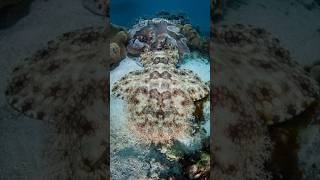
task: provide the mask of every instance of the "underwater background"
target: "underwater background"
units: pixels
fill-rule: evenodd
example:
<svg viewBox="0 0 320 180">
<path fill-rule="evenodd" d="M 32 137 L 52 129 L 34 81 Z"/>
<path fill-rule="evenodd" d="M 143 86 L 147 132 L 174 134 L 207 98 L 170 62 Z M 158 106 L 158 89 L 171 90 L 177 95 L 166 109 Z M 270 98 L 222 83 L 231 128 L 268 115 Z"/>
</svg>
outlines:
<svg viewBox="0 0 320 180">
<path fill-rule="evenodd" d="M 110 22 L 122 26 L 129 27 L 135 24 L 138 19 L 143 18 L 153 17 L 157 13 L 164 11 L 171 13 L 181 13 L 187 15 L 190 20 L 190 23 L 195 26 L 199 26 L 200 30 L 204 33 L 209 33 L 210 29 L 210 0 L 203 0 L 199 1 L 189 0 L 160 0 L 156 1 L 144 0 L 110 0 Z"/>
</svg>

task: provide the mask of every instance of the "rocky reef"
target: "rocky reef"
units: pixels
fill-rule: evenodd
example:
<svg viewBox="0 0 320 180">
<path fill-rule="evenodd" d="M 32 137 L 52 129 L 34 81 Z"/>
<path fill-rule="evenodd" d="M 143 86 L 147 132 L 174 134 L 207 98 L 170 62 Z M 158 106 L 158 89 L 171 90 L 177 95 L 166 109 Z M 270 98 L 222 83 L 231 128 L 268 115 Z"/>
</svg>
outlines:
<svg viewBox="0 0 320 180">
<path fill-rule="evenodd" d="M 127 51 L 126 47 L 128 43 L 129 37 L 128 33 L 122 28 L 120 27 L 115 26 L 111 26 L 109 31 L 108 33 L 111 38 L 110 39 L 110 49 L 109 54 L 110 58 L 109 62 L 109 66 L 112 68 L 116 66 L 122 60 L 127 56 Z"/>
</svg>

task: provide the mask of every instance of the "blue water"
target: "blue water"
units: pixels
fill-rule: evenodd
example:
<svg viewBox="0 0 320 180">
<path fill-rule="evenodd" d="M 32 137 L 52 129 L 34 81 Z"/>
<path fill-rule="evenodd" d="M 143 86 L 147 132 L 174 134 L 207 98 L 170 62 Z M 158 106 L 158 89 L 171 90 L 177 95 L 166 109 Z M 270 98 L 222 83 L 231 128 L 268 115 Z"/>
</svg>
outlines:
<svg viewBox="0 0 320 180">
<path fill-rule="evenodd" d="M 142 17 L 149 17 L 153 16 L 158 12 L 163 10 L 174 13 L 181 12 L 185 13 L 188 17 L 194 26 L 199 26 L 201 32 L 206 33 L 210 32 L 210 0 L 111 0 L 110 5 L 110 14 L 111 22 L 115 24 L 127 27 L 131 27 L 136 21 L 138 19 Z"/>
</svg>

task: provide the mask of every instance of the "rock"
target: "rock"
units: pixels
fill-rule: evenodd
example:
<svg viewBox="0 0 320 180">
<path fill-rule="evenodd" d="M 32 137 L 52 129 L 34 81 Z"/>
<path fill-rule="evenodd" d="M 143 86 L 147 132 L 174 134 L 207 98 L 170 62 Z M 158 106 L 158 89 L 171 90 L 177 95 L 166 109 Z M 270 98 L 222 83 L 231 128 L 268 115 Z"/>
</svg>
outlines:
<svg viewBox="0 0 320 180">
<path fill-rule="evenodd" d="M 128 34 L 124 31 L 120 31 L 120 33 L 119 31 L 113 39 L 113 41 L 120 44 L 125 44 L 123 45 L 127 44 L 128 40 Z"/>
<path fill-rule="evenodd" d="M 113 62 L 117 62 L 121 60 L 121 50 L 118 44 L 116 43 L 111 43 L 110 46 L 110 57 L 112 61 Z"/>
<path fill-rule="evenodd" d="M 126 54 L 126 46 L 128 43 L 128 35 L 126 31 L 122 30 L 120 31 L 116 34 L 114 38 L 111 39 L 111 42 L 114 42 L 118 44 L 120 48 L 121 60 L 125 58 Z"/>
<path fill-rule="evenodd" d="M 187 38 L 187 42 L 188 46 L 190 46 L 192 48 L 201 49 L 201 38 L 199 34 L 193 27 L 191 24 L 187 24 L 183 26 L 181 30 L 182 34 L 184 34 Z"/>
<path fill-rule="evenodd" d="M 190 48 L 191 50 L 195 50 L 200 52 L 205 55 L 207 55 L 208 54 L 209 40 L 204 37 L 202 37 L 196 29 L 190 24 L 186 24 L 182 26 L 181 27 L 181 32 L 187 39 L 187 44 Z"/>
<path fill-rule="evenodd" d="M 126 46 L 128 42 L 128 35 L 126 31 L 120 27 L 114 26 L 112 26 L 112 29 L 110 33 L 108 34 L 112 34 L 110 36 L 110 61 L 110 66 L 113 67 L 118 64 L 121 60 L 125 58 L 127 54 L 126 47 Z"/>
</svg>

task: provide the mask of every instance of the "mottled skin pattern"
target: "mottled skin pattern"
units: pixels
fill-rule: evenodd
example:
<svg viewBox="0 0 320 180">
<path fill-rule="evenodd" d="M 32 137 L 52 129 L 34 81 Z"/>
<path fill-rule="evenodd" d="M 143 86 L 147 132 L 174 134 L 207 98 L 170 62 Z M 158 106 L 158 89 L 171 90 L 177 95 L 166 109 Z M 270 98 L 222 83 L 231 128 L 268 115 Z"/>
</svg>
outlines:
<svg viewBox="0 0 320 180">
<path fill-rule="evenodd" d="M 319 97 L 319 88 L 316 82 L 308 76 L 301 66 L 291 59 L 289 51 L 282 47 L 278 39 L 275 38 L 265 30 L 248 25 L 236 24 L 238 25 L 220 26 L 212 29 L 211 48 L 211 57 L 214 63 L 213 69 L 214 75 L 212 79 L 215 85 L 212 90 L 213 95 L 212 101 L 214 108 L 212 109 L 213 119 L 212 153 L 214 156 L 214 165 L 211 174 L 213 179 L 262 179 L 260 180 L 272 179 L 270 172 L 265 169 L 266 162 L 270 162 L 271 155 L 273 147 L 268 130 L 270 128 L 284 122 L 289 123 L 293 118 L 306 111 Z"/>
<path fill-rule="evenodd" d="M 146 66 L 145 70 L 130 72 L 114 84 L 112 91 L 118 96 L 120 96 L 128 102 L 128 110 L 131 115 L 129 122 L 132 129 L 136 134 L 144 140 L 155 143 L 161 143 L 187 136 L 192 126 L 192 120 L 194 109 L 195 111 L 194 101 L 204 98 L 208 95 L 209 89 L 200 79 L 199 77 L 189 70 L 180 70 L 176 69 L 174 64 L 167 64 L 153 60 L 154 64 Z"/>
<path fill-rule="evenodd" d="M 179 58 L 179 51 L 177 47 L 172 45 L 165 48 L 152 48 L 146 51 L 141 54 L 141 63 L 145 68 L 142 70 L 134 71 L 127 74 L 114 84 L 112 90 L 115 95 L 121 97 L 127 102 L 128 110 L 130 113 L 129 126 L 134 133 L 140 138 L 145 141 L 158 144 L 172 141 L 176 139 L 185 137 L 189 135 L 192 129 L 192 125 L 193 113 L 195 109 L 194 101 L 200 100 L 208 95 L 209 89 L 196 74 L 189 70 L 182 70 L 175 68 Z"/>
<path fill-rule="evenodd" d="M 66 176 L 68 177 L 57 179 L 98 179 L 98 177 L 106 177 L 107 152 L 108 146 L 107 137 L 108 131 L 106 120 L 108 116 L 106 110 L 108 99 L 108 83 L 106 78 L 107 56 L 105 48 L 107 45 L 108 40 L 103 28 L 88 28 L 65 33 L 54 40 L 49 42 L 47 47 L 38 51 L 31 57 L 19 62 L 14 68 L 9 80 L 6 95 L 9 105 L 21 113 L 30 117 L 42 120 L 46 123 L 50 122 L 55 132 L 54 136 L 49 139 L 52 144 L 48 144 L 48 149 L 46 149 L 46 156 L 48 156 L 48 167 L 51 175 L 57 177 Z"/>
</svg>

